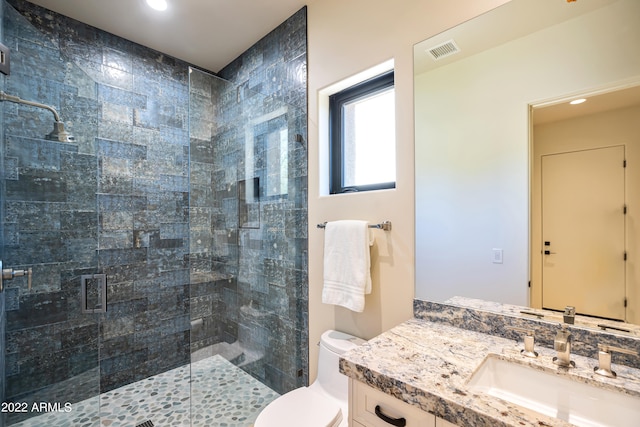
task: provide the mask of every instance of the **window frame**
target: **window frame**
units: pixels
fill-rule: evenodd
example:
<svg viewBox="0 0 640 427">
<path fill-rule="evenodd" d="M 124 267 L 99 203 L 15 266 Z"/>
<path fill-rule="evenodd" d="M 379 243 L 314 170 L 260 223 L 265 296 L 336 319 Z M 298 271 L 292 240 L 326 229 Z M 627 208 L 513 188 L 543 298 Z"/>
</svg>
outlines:
<svg viewBox="0 0 640 427">
<path fill-rule="evenodd" d="M 349 186 L 344 186 L 344 153 L 343 108 L 344 104 L 368 97 L 390 88 L 395 88 L 394 75 L 394 70 L 390 70 L 384 73 L 359 83 L 329 96 L 329 153 L 330 165 L 329 169 L 330 185 L 330 194 L 336 194 L 386 189 L 396 188 L 396 181 L 363 185 Z"/>
</svg>

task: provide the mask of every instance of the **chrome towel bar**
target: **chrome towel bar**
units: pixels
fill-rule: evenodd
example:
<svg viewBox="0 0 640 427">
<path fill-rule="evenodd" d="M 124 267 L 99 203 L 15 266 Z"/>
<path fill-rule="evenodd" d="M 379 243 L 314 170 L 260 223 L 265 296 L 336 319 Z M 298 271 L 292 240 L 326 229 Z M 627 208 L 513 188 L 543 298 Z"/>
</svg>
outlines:
<svg viewBox="0 0 640 427">
<path fill-rule="evenodd" d="M 391 221 L 384 221 L 381 223 L 375 224 L 371 224 L 370 223 L 369 228 L 380 229 L 386 231 L 391 231 L 392 227 Z M 327 222 L 323 222 L 325 223 L 317 224 L 317 228 L 324 229 L 326 226 Z"/>
</svg>

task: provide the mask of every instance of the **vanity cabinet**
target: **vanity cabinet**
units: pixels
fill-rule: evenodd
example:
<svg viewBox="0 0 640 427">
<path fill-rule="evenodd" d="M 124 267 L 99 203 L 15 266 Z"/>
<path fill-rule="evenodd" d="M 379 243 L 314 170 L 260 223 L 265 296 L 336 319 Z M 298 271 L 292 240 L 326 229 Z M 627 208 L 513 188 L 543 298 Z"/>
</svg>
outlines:
<svg viewBox="0 0 640 427">
<path fill-rule="evenodd" d="M 384 393 L 354 379 L 349 379 L 349 427 L 392 427 L 396 425 L 403 425 L 407 427 L 457 427 L 451 423 Z M 394 424 L 392 420 L 403 418 L 407 420 L 405 424 L 398 423 Z M 390 419 L 385 422 L 384 417 Z"/>
</svg>

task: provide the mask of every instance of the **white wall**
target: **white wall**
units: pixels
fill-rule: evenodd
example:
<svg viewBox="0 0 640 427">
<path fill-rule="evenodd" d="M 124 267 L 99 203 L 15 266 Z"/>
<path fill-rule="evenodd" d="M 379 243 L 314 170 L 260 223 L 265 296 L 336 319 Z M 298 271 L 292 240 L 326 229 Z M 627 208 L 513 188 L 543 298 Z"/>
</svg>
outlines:
<svg viewBox="0 0 640 427">
<path fill-rule="evenodd" d="M 465 59 L 416 77 L 416 115 L 418 122 L 416 133 L 416 180 L 418 212 L 417 225 L 417 253 L 419 268 L 416 296 L 423 299 L 442 300 L 454 294 L 522 305 L 528 304 L 529 254 L 529 149 L 528 104 L 592 90 L 618 82 L 640 77 L 640 24 L 640 1 L 622 0 L 613 5 Z M 492 264 L 491 248 L 503 248 L 504 264 Z"/>
<path fill-rule="evenodd" d="M 332 328 L 344 331 L 368 339 L 411 317 L 414 292 L 414 203 L 413 50 L 414 44 L 507 1 L 505 0 L 405 0 L 398 2 L 375 0 L 311 0 L 308 5 L 309 159 L 309 296 L 310 381 L 316 376 L 317 344 L 322 331 Z M 397 148 L 396 156 L 398 174 L 396 189 L 356 194 L 321 196 L 322 183 L 319 178 L 326 165 L 320 163 L 320 139 L 326 130 L 319 126 L 321 112 L 318 95 L 320 91 L 360 72 L 391 59 L 395 61 Z M 375 222 L 392 220 L 393 230 L 389 232 L 375 231 L 377 243 L 372 252 L 372 269 L 373 291 L 366 299 L 366 310 L 360 314 L 321 303 L 323 242 L 323 231 L 316 228 L 316 224 L 337 219 L 361 219 Z"/>
</svg>

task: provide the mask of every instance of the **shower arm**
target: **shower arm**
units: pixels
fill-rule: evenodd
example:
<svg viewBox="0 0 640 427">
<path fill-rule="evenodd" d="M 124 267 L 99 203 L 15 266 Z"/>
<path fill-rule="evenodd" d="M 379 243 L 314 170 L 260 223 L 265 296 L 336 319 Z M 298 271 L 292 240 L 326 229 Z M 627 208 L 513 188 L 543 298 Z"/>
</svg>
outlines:
<svg viewBox="0 0 640 427">
<path fill-rule="evenodd" d="M 60 117 L 57 111 L 53 107 L 43 104 L 31 101 L 24 100 L 16 96 L 10 95 L 0 90 L 0 101 L 7 101 L 15 103 L 27 105 L 49 110 L 53 113 L 56 122 L 61 122 Z"/>
<path fill-rule="evenodd" d="M 0 102 L 5 101 L 26 105 L 48 110 L 54 115 L 54 130 L 44 137 L 47 139 L 62 142 L 75 142 L 75 137 L 67 131 L 66 131 L 58 113 L 53 107 L 41 103 L 24 100 L 16 96 L 7 94 L 3 91 L 0 91 Z"/>
</svg>

